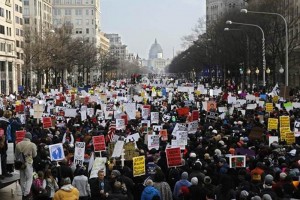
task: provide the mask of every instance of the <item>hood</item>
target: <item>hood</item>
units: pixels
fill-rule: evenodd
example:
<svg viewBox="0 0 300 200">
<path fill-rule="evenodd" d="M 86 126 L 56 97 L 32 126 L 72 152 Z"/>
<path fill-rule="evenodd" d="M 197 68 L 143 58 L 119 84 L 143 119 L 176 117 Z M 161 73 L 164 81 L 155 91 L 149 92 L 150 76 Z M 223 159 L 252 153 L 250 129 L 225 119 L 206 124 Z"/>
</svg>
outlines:
<svg viewBox="0 0 300 200">
<path fill-rule="evenodd" d="M 147 195 L 149 195 L 155 193 L 155 188 L 151 186 L 147 186 L 144 190 Z"/>
<path fill-rule="evenodd" d="M 74 187 L 70 184 L 68 184 L 61 187 L 61 189 L 65 191 L 70 192 Z"/>
</svg>

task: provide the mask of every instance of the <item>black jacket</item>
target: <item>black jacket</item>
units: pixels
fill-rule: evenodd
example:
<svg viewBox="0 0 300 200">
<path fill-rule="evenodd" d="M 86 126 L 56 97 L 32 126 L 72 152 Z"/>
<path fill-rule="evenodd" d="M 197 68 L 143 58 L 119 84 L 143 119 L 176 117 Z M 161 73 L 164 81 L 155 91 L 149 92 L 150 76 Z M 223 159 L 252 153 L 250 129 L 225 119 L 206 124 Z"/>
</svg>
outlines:
<svg viewBox="0 0 300 200">
<path fill-rule="evenodd" d="M 92 178 L 94 179 L 90 179 L 89 184 L 90 184 L 91 194 L 91 200 L 99 200 L 108 199 L 105 196 L 100 194 L 100 190 L 102 190 L 102 188 L 100 188 L 100 183 L 98 178 Z M 104 180 L 104 194 L 108 193 L 111 194 L 111 187 L 109 182 L 105 179 Z"/>
</svg>

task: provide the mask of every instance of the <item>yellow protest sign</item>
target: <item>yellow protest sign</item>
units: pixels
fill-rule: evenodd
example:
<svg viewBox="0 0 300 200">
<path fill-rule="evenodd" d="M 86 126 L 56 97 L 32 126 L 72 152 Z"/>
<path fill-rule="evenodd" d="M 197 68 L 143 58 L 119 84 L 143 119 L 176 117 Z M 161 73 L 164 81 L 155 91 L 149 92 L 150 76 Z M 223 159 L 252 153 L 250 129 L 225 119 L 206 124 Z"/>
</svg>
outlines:
<svg viewBox="0 0 300 200">
<path fill-rule="evenodd" d="M 134 156 L 135 157 L 139 155 L 139 152 L 136 150 L 134 142 L 127 142 L 129 143 L 125 143 L 123 149 L 124 147 L 125 153 L 125 157 L 124 155 L 125 160 L 132 160 Z"/>
<path fill-rule="evenodd" d="M 285 138 L 286 141 L 288 145 L 290 145 L 294 143 L 295 143 L 295 136 L 293 132 L 287 132 Z"/>
<path fill-rule="evenodd" d="M 272 99 L 274 103 L 277 103 L 279 99 L 279 96 L 273 96 L 273 99 Z"/>
<path fill-rule="evenodd" d="M 281 128 L 286 127 L 290 128 L 290 120 L 289 116 L 280 116 L 280 126 Z"/>
<path fill-rule="evenodd" d="M 265 108 L 266 112 L 272 112 L 273 110 L 273 103 L 266 103 Z"/>
<path fill-rule="evenodd" d="M 137 156 L 139 157 L 134 157 L 133 160 L 133 175 L 134 177 L 139 176 L 145 175 L 145 157 L 143 156 Z"/>
<path fill-rule="evenodd" d="M 277 130 L 278 126 L 278 119 L 274 118 L 269 118 L 268 121 L 268 130 Z"/>
<path fill-rule="evenodd" d="M 291 131 L 289 127 L 281 127 L 280 130 L 280 138 L 281 140 L 285 140 L 286 138 L 286 134 L 290 132 L 291 132 Z"/>
<path fill-rule="evenodd" d="M 201 95 L 201 92 L 197 90 L 195 92 L 196 97 L 197 96 Z"/>
</svg>

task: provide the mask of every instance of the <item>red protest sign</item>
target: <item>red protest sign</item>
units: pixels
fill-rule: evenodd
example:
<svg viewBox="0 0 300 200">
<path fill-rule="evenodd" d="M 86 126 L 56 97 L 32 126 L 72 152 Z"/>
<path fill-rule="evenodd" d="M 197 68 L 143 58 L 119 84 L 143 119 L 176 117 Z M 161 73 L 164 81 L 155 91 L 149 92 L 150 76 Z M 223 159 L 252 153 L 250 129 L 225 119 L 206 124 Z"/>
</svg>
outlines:
<svg viewBox="0 0 300 200">
<path fill-rule="evenodd" d="M 166 129 L 162 129 L 161 131 L 160 129 L 159 135 L 161 136 L 161 140 L 163 141 L 167 141 L 168 139 L 168 134 Z"/>
<path fill-rule="evenodd" d="M 193 110 L 192 113 L 192 121 L 198 121 L 199 117 L 199 111 L 197 110 Z"/>
<path fill-rule="evenodd" d="M 173 148 L 167 148 L 166 150 L 166 154 L 168 167 L 175 167 L 180 166 L 182 165 L 182 161 L 180 147 L 177 147 Z"/>
<path fill-rule="evenodd" d="M 21 105 L 16 105 L 15 108 L 16 113 L 23 112 L 24 112 L 24 104 L 19 104 Z"/>
<path fill-rule="evenodd" d="M 16 144 L 23 140 L 25 136 L 26 131 L 24 130 L 19 130 L 21 131 L 16 131 Z"/>
<path fill-rule="evenodd" d="M 187 107 L 182 107 L 184 108 L 179 108 L 176 110 L 178 114 L 178 116 L 188 116 L 189 114 L 189 108 Z"/>
<path fill-rule="evenodd" d="M 127 114 L 123 114 L 125 115 L 121 115 L 121 119 L 124 119 L 125 123 L 126 126 L 128 123 L 128 118 Z"/>
<path fill-rule="evenodd" d="M 94 149 L 95 153 L 97 151 L 105 151 L 106 149 L 105 140 L 104 135 L 101 135 L 97 136 L 93 136 L 93 141 Z"/>
<path fill-rule="evenodd" d="M 43 117 L 42 121 L 43 123 L 43 128 L 48 128 L 52 127 L 52 121 L 51 117 Z"/>
</svg>

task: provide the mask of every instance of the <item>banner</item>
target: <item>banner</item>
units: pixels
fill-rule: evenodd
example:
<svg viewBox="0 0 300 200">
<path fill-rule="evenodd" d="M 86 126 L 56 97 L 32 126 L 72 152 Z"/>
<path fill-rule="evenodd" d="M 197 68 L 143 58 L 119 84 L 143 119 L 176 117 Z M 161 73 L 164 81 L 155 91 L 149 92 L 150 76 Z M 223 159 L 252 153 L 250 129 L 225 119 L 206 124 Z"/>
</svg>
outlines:
<svg viewBox="0 0 300 200">
<path fill-rule="evenodd" d="M 281 140 L 285 140 L 286 138 L 286 134 L 291 132 L 290 128 L 288 127 L 280 127 L 280 138 Z"/>
<path fill-rule="evenodd" d="M 159 112 L 151 112 L 151 124 L 158 124 L 159 122 Z"/>
<path fill-rule="evenodd" d="M 91 179 L 93 178 L 97 178 L 98 176 L 98 174 L 99 170 L 103 170 L 104 171 L 104 175 L 106 175 L 106 165 L 105 165 L 107 161 L 107 158 L 105 157 L 96 157 L 93 163 L 93 164 L 90 176 L 89 178 Z"/>
<path fill-rule="evenodd" d="M 194 122 L 189 122 L 188 125 L 188 129 L 187 129 L 189 134 L 191 134 L 192 132 L 192 134 L 196 133 L 196 132 L 198 128 L 198 121 L 192 121 Z"/>
<path fill-rule="evenodd" d="M 182 165 L 182 163 L 181 152 L 180 147 L 176 147 L 174 148 L 167 148 L 166 150 L 167 164 L 169 168 L 172 167 L 178 167 Z"/>
<path fill-rule="evenodd" d="M 278 128 L 278 119 L 274 118 L 268 118 L 268 130 L 277 130 Z"/>
<path fill-rule="evenodd" d="M 154 149 L 158 150 L 159 148 L 159 135 L 148 135 L 148 149 L 150 150 L 154 148 Z"/>
<path fill-rule="evenodd" d="M 286 127 L 290 128 L 290 117 L 288 116 L 280 116 L 280 128 Z"/>
<path fill-rule="evenodd" d="M 139 176 L 145 175 L 145 157 L 143 156 L 137 156 L 139 157 L 134 157 L 133 160 L 133 175 L 134 177 Z"/>
<path fill-rule="evenodd" d="M 167 141 L 168 139 L 168 134 L 166 129 L 163 129 L 159 131 L 159 135 L 160 135 L 162 141 Z"/>
<path fill-rule="evenodd" d="M 229 159 L 229 167 L 232 168 L 245 168 L 246 166 L 246 156 L 230 156 Z"/>
<path fill-rule="evenodd" d="M 93 139 L 94 150 L 95 152 L 100 151 L 105 151 L 106 149 L 105 139 L 104 135 L 101 135 L 97 136 L 93 136 L 92 140 Z"/>
<path fill-rule="evenodd" d="M 288 145 L 291 145 L 296 142 L 295 140 L 295 136 L 293 132 L 287 132 L 285 137 L 285 141 L 286 141 Z"/>
<path fill-rule="evenodd" d="M 43 117 L 42 119 L 43 127 L 44 129 L 49 128 L 53 127 L 52 126 L 52 121 L 51 117 Z"/>
<path fill-rule="evenodd" d="M 85 142 L 76 142 L 75 145 L 74 158 L 74 162 L 75 166 L 80 165 L 78 166 L 83 166 L 84 161 L 85 149 Z"/>
</svg>

